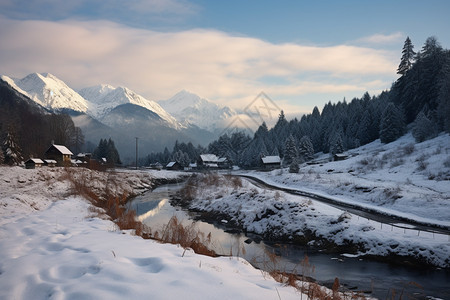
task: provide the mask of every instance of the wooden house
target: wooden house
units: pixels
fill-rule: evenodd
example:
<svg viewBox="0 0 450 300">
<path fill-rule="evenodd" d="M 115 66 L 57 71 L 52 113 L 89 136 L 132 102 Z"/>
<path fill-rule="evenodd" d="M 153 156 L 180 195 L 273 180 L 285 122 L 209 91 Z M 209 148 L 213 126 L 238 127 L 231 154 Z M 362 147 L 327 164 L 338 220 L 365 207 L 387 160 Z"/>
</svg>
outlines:
<svg viewBox="0 0 450 300">
<path fill-rule="evenodd" d="M 48 159 L 44 159 L 44 162 L 45 166 L 50 167 L 55 167 L 57 165 L 57 161 L 55 160 Z"/>
<path fill-rule="evenodd" d="M 177 162 L 170 162 L 166 165 L 166 169 L 169 170 L 178 170 L 182 169 L 182 166 Z"/>
<path fill-rule="evenodd" d="M 261 158 L 261 161 L 264 169 L 269 170 L 276 169 L 281 167 L 281 160 L 279 156 L 266 156 Z"/>
<path fill-rule="evenodd" d="M 44 161 L 38 158 L 31 158 L 25 162 L 25 165 L 26 169 L 33 169 L 41 167 L 44 165 Z"/>
<path fill-rule="evenodd" d="M 200 168 L 204 168 L 213 169 L 217 169 L 218 167 L 218 158 L 216 155 L 212 154 L 203 154 L 199 157 L 197 165 L 199 169 Z"/>
<path fill-rule="evenodd" d="M 69 149 L 62 145 L 56 145 L 52 144 L 44 154 L 46 160 L 47 159 L 54 160 L 56 161 L 58 166 L 70 166 L 71 164 L 71 157 L 73 154 Z"/>
<path fill-rule="evenodd" d="M 227 159 L 229 158 L 223 157 L 219 157 L 217 163 L 219 168 L 222 169 L 227 169 L 231 168 L 231 162 Z"/>
</svg>

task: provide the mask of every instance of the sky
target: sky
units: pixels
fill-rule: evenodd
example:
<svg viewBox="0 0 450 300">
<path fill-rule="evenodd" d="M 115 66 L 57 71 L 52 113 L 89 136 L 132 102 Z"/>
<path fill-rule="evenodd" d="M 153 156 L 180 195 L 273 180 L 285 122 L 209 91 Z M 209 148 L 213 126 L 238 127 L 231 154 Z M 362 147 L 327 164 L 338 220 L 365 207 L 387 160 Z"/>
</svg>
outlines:
<svg viewBox="0 0 450 300">
<path fill-rule="evenodd" d="M 376 95 L 389 88 L 398 77 L 396 73 L 405 39 L 409 36 L 417 52 L 421 49 L 427 37 L 436 36 L 444 48 L 450 48 L 450 1 L 445 0 L 313 1 L 281 1 L 133 0 L 0 0 L 0 74 L 20 78 L 34 72 L 53 74 L 75 89 L 106 83 L 115 86 L 125 86 L 153 101 L 168 99 L 184 89 L 222 105 L 227 105 L 237 110 L 243 109 L 263 92 L 290 117 L 312 112 L 315 105 L 320 109 L 329 101 L 333 103 L 360 97 L 367 91 L 371 95 Z"/>
</svg>

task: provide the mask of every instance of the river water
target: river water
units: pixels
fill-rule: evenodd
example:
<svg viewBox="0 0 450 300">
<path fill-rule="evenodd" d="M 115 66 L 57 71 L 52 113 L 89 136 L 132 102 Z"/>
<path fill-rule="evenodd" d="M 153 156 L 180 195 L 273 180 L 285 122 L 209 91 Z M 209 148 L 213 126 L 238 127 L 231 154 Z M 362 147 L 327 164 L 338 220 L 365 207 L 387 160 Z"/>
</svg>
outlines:
<svg viewBox="0 0 450 300">
<path fill-rule="evenodd" d="M 391 264 L 336 254 L 332 255 L 322 253 L 318 250 L 313 250 L 288 244 L 267 244 L 257 236 L 248 235 L 227 229 L 226 224 L 220 220 L 215 224 L 199 221 L 194 221 L 196 214 L 177 207 L 173 207 L 169 202 L 169 196 L 182 186 L 182 184 L 168 184 L 160 187 L 135 198 L 130 204 L 132 209 L 135 209 L 140 220 L 154 231 L 160 231 L 173 215 L 187 224 L 194 222 L 199 230 L 206 234 L 211 233 L 213 250 L 222 255 L 233 255 L 243 257 L 257 267 L 264 269 L 271 269 L 272 264 L 267 253 L 275 253 L 281 256 L 275 265 L 283 271 L 292 271 L 298 274 L 312 277 L 322 284 L 330 287 L 334 283 L 335 276 L 339 278 L 340 284 L 353 291 L 364 291 L 368 295 L 383 299 L 390 297 L 393 289 L 398 296 L 403 290 L 403 299 L 425 299 L 429 296 L 442 299 L 450 299 L 450 270 L 432 269 L 423 269 Z M 305 255 L 309 256 L 309 264 L 305 266 Z"/>
</svg>

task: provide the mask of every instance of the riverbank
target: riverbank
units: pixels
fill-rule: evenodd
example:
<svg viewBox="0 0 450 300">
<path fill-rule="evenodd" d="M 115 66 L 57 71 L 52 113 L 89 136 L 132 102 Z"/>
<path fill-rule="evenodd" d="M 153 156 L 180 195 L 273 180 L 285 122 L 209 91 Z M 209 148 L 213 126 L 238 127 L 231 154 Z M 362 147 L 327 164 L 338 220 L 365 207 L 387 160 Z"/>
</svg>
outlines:
<svg viewBox="0 0 450 300">
<path fill-rule="evenodd" d="M 190 299 L 254 299 L 256 294 L 261 299 L 297 299 L 301 296 L 298 290 L 277 282 L 262 272 L 253 268 L 243 259 L 226 257 L 214 258 L 199 255 L 175 245 L 163 244 L 135 236 L 133 230 L 118 230 L 117 225 L 108 219 L 99 217 L 99 211 L 75 191 L 63 168 L 26 170 L 18 167 L 0 167 L 0 257 L 0 299 L 175 299 L 179 298 Z M 127 171 L 111 173 L 99 173 L 87 170 L 77 169 L 70 176 L 86 179 L 85 184 L 101 193 L 106 189 L 111 193 L 135 195 L 151 188 L 155 178 L 178 176 L 175 172 L 139 172 Z M 82 175 L 75 172 L 86 172 Z"/>
<path fill-rule="evenodd" d="M 196 174 L 173 202 L 191 209 L 202 212 L 205 218 L 220 220 L 243 230 L 261 235 L 268 240 L 295 243 L 333 253 L 344 253 L 354 256 L 368 257 L 387 260 L 397 263 L 415 264 L 423 268 L 424 266 L 450 268 L 450 244 L 448 240 L 448 236 L 431 233 L 424 233 L 417 235 L 417 231 L 410 231 L 406 229 L 392 226 L 383 226 L 376 222 L 362 218 L 322 203 L 298 196 L 294 196 L 281 192 L 257 187 L 244 180 L 239 183 L 230 177 L 213 174 L 206 175 Z"/>
</svg>

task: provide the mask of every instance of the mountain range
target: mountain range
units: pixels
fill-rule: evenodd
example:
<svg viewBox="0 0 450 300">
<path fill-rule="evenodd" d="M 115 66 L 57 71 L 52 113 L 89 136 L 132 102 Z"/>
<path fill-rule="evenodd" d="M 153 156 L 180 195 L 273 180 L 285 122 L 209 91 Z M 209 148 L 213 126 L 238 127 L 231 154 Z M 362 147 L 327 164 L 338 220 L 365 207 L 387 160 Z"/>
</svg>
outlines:
<svg viewBox="0 0 450 300">
<path fill-rule="evenodd" d="M 57 113 L 64 112 L 71 116 L 76 126 L 81 128 L 85 136 L 85 141 L 96 145 L 101 138 L 112 138 L 116 143 L 118 149 L 124 161 L 134 157 L 135 149 L 134 145 L 135 137 L 139 137 L 139 147 L 143 155 L 155 151 L 162 151 L 166 146 L 170 149 L 176 140 L 190 142 L 204 145 L 216 138 L 226 120 L 237 113 L 227 107 L 222 107 L 206 99 L 184 90 L 178 93 L 170 99 L 157 102 L 149 100 L 125 87 L 116 87 L 106 84 L 97 85 L 81 89 L 77 92 L 71 88 L 63 81 L 50 73 L 32 73 L 21 79 L 9 77 L 4 75 L 0 77 L 14 89 L 44 108 Z"/>
</svg>

